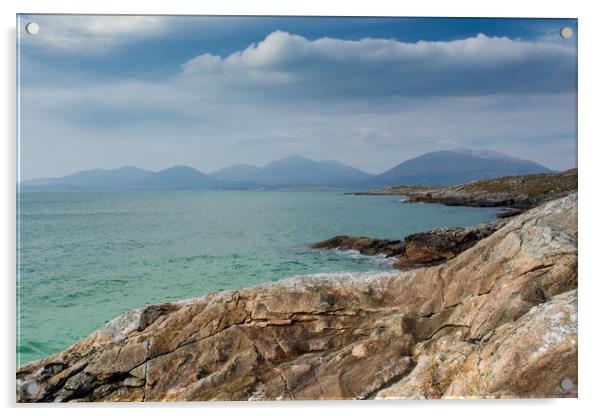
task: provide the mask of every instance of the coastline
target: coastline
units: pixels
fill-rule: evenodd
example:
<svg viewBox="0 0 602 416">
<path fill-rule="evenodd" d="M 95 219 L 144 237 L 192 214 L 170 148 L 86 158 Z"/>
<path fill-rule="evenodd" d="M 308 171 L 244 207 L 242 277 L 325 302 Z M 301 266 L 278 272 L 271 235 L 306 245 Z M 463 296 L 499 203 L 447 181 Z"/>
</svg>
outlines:
<svg viewBox="0 0 602 416">
<path fill-rule="evenodd" d="M 576 397 L 576 327 L 577 265 L 576 228 L 577 192 L 511 218 L 506 225 L 445 263 L 379 276 L 314 276 L 290 279 L 237 291 L 216 293 L 182 302 L 149 306 L 125 314 L 61 353 L 23 366 L 17 371 L 18 401 L 80 401 L 233 400 L 475 397 Z M 496 371 L 499 359 L 512 356 L 519 348 L 523 357 L 532 357 L 537 350 L 536 363 L 509 362 L 506 378 L 488 379 L 487 371 Z M 539 336 L 525 336 L 506 343 L 495 357 L 482 355 L 522 327 L 531 327 Z M 555 376 L 572 378 L 575 389 L 567 392 L 559 391 Z M 564 337 L 552 336 L 550 345 L 542 344 L 552 318 L 557 319 L 552 329 L 560 329 Z M 509 375 L 535 371 L 519 386 Z M 432 364 L 439 370 L 434 374 L 426 374 L 424 368 Z M 437 358 L 441 353 L 449 357 L 441 363 Z M 484 376 L 480 369 L 484 363 L 489 366 Z"/>
<path fill-rule="evenodd" d="M 509 209 L 509 216 L 517 214 L 544 202 L 567 195 L 577 189 L 578 169 L 574 168 L 558 173 L 509 176 L 499 178 L 479 180 L 460 185 L 448 186 L 394 186 L 363 192 L 351 192 L 346 195 L 366 196 L 387 195 L 402 195 L 406 197 L 405 203 L 433 203 L 454 206 L 483 207 L 496 207 Z"/>
<path fill-rule="evenodd" d="M 340 235 L 310 245 L 314 249 L 322 249 L 355 250 L 365 255 L 383 255 L 394 260 L 393 268 L 407 270 L 416 267 L 436 265 L 449 260 L 506 225 L 511 218 L 547 201 L 563 197 L 577 190 L 578 172 L 576 168 L 558 173 L 512 176 L 474 181 L 463 185 L 447 186 L 397 186 L 378 189 L 366 192 L 347 193 L 346 195 L 377 196 L 401 195 L 405 197 L 404 203 L 419 203 L 474 207 L 495 207 L 504 209 L 492 221 L 470 227 L 452 227 L 429 230 L 408 235 L 402 240 L 388 240 L 371 237 Z"/>
</svg>

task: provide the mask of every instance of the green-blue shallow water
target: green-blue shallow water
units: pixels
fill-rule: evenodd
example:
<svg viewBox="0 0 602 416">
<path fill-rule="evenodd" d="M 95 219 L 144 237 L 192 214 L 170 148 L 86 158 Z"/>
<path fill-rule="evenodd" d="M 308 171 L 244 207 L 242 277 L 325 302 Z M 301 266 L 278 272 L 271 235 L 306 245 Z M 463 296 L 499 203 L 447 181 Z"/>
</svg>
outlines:
<svg viewBox="0 0 602 416">
<path fill-rule="evenodd" d="M 329 272 L 376 272 L 389 269 L 390 263 L 382 259 L 337 252 L 326 252 L 307 249 L 307 244 L 342 234 L 398 239 L 408 234 L 433 228 L 456 225 L 465 226 L 492 220 L 497 210 L 489 209 L 401 203 L 401 196 L 345 196 L 341 192 L 307 191 L 270 192 L 184 192 L 63 193 L 22 193 L 19 197 L 17 362 L 21 364 L 60 351 L 125 311 L 147 304 L 191 298 L 213 291 L 242 288 L 295 275 Z"/>
</svg>

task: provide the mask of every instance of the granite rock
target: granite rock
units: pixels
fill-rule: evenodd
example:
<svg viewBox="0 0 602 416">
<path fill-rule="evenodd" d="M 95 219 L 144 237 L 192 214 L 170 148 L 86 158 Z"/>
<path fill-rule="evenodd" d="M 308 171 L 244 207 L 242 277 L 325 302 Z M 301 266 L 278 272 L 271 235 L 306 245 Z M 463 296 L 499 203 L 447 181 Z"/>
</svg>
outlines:
<svg viewBox="0 0 602 416">
<path fill-rule="evenodd" d="M 381 274 L 324 274 L 291 278 L 238 291 L 221 292 L 174 303 L 148 306 L 126 313 L 63 352 L 23 366 L 16 371 L 18 402 L 80 401 L 262 400 L 479 397 L 526 397 L 577 396 L 577 365 L 576 303 L 577 293 L 577 197 L 575 193 L 532 209 L 512 219 L 505 226 L 443 264 Z M 562 379 L 571 379 L 572 387 L 566 391 L 559 388 Z"/>
</svg>

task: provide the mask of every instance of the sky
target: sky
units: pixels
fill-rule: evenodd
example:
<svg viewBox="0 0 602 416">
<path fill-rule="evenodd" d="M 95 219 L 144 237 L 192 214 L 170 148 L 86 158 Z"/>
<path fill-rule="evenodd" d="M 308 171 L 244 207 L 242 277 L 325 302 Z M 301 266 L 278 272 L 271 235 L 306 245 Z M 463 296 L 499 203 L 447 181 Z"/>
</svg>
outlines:
<svg viewBox="0 0 602 416">
<path fill-rule="evenodd" d="M 427 152 L 465 147 L 478 150 L 493 150 L 536 161 L 553 169 L 564 170 L 576 166 L 577 23 L 576 19 L 506 19 L 143 16 L 20 15 L 18 25 L 18 77 L 20 180 L 59 176 L 91 168 L 111 169 L 129 165 L 156 171 L 175 165 L 188 165 L 208 173 L 230 165 L 242 163 L 260 166 L 295 153 L 317 160 L 336 160 L 372 173 L 380 173 L 408 159 Z M 40 26 L 39 34 L 29 36 L 23 28 L 32 20 Z M 558 33 L 564 25 L 573 28 L 573 37 L 565 40 Z"/>
</svg>

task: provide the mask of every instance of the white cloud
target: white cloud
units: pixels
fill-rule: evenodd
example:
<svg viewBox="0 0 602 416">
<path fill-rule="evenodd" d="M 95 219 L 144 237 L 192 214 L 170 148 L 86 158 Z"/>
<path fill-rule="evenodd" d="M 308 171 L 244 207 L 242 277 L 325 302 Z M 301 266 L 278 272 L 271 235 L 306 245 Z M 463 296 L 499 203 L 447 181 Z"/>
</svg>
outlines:
<svg viewBox="0 0 602 416">
<path fill-rule="evenodd" d="M 263 164 L 293 152 L 320 159 L 335 159 L 376 173 L 419 154 L 448 147 L 487 148 L 534 159 L 555 168 L 565 168 L 574 162 L 575 92 L 564 73 L 571 70 L 572 51 L 564 46 L 481 36 L 450 42 L 420 42 L 413 44 L 381 39 L 350 41 L 323 38 L 314 41 L 277 31 L 259 43 L 223 58 L 205 53 L 185 63 L 180 74 L 160 81 L 122 80 L 91 80 L 86 84 L 45 83 L 43 87 L 25 85 L 21 93 L 23 177 L 59 175 L 91 167 L 111 168 L 129 164 L 156 170 L 178 164 L 188 164 L 207 172 L 235 163 Z"/>
<path fill-rule="evenodd" d="M 358 41 L 324 38 L 313 40 L 276 30 L 260 42 L 223 58 L 206 52 L 183 64 L 184 75 L 192 79 L 211 80 L 212 84 L 222 81 L 231 86 L 257 86 L 261 88 L 272 85 L 274 94 L 291 91 L 285 87 L 303 95 L 328 96 L 332 94 L 363 97 L 396 95 L 411 96 L 479 95 L 483 94 L 549 92 L 567 91 L 574 87 L 575 48 L 549 42 L 531 42 L 481 35 L 456 41 L 423 41 L 408 43 L 395 40 L 366 38 Z"/>
<path fill-rule="evenodd" d="M 22 15 L 20 21 L 21 41 L 30 46 L 51 52 L 95 54 L 103 53 L 116 46 L 136 40 L 158 35 L 167 30 L 167 19 L 160 16 L 110 16 L 88 15 Z M 25 25 L 32 21 L 38 23 L 40 27 L 39 33 L 33 37 L 25 33 Z"/>
</svg>

